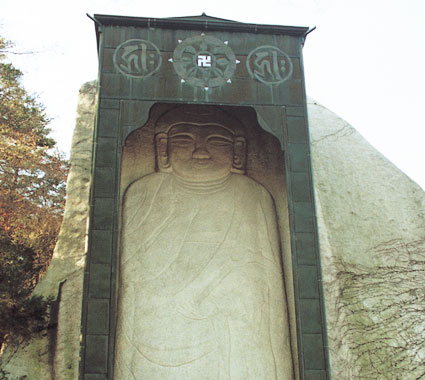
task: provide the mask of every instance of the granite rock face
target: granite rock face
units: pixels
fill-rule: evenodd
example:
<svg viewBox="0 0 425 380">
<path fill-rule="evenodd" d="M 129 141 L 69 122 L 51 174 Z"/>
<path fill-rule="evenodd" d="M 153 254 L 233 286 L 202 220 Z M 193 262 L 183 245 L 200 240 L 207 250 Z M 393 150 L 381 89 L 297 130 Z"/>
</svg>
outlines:
<svg viewBox="0 0 425 380">
<path fill-rule="evenodd" d="M 353 128 L 337 116 L 316 102 L 310 100 L 308 107 L 316 203 L 327 318 L 327 324 L 332 374 L 335 379 L 416 379 L 425 373 L 425 299 L 424 295 L 425 257 L 425 192 L 377 151 Z"/>
<path fill-rule="evenodd" d="M 394 378 L 415 379 L 425 372 L 425 312 L 424 282 L 425 272 L 425 192 L 371 146 L 347 123 L 318 103 L 310 100 L 308 105 L 314 180 L 327 319 L 332 378 L 340 380 Z M 86 248 L 85 244 L 89 209 L 89 193 L 96 91 L 95 83 L 82 86 L 71 156 L 71 169 L 67 186 L 68 196 L 64 220 L 52 263 L 47 274 L 36 290 L 38 294 L 60 296 L 57 330 L 34 342 L 15 356 L 8 369 L 15 376 L 28 375 L 30 379 L 55 379 L 78 380 L 82 290 Z"/>
<path fill-rule="evenodd" d="M 81 310 L 85 261 L 87 249 L 86 244 L 86 239 L 89 217 L 89 202 L 93 138 L 93 133 L 96 109 L 96 97 L 97 85 L 95 81 L 81 87 L 77 115 L 76 126 L 73 137 L 70 160 L 71 168 L 67 184 L 67 200 L 63 223 L 56 247 L 52 263 L 46 276 L 40 284 L 39 291 L 45 294 L 57 293 L 60 300 L 58 314 L 58 325 L 53 358 L 54 362 L 53 371 L 55 380 L 77 379 L 79 362 Z M 58 283 L 61 287 L 59 292 Z"/>
<path fill-rule="evenodd" d="M 51 316 L 58 320 L 57 327 L 50 328 L 42 338 L 36 339 L 27 347 L 15 355 L 6 369 L 15 376 L 22 376 L 27 375 L 30 380 L 37 379 L 52 379 L 59 380 L 78 379 L 82 293 L 86 250 L 86 240 L 89 211 L 89 201 L 94 119 L 97 87 L 96 82 L 91 82 L 82 86 L 80 91 L 76 122 L 72 143 L 70 162 L 70 171 L 67 182 L 67 199 L 63 221 L 54 254 L 48 271 L 36 288 L 35 292 L 46 297 L 53 296 L 57 301 L 57 315 Z"/>
</svg>

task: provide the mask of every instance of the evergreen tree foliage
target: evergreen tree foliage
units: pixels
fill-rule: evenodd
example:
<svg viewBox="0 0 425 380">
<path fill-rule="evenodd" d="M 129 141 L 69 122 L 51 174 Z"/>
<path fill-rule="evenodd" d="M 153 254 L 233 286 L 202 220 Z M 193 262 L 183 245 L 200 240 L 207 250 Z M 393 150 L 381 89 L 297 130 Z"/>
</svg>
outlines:
<svg viewBox="0 0 425 380">
<path fill-rule="evenodd" d="M 48 120 L 43 106 L 23 88 L 21 82 L 22 72 L 7 61 L 6 53 L 11 44 L 0 36 L 0 348 L 5 344 L 9 347 L 19 347 L 26 343 L 46 326 L 49 300 L 31 294 L 40 277 L 46 270 L 51 258 L 62 219 L 65 197 L 65 187 L 68 163 L 55 147 L 56 142 L 49 136 Z"/>
</svg>

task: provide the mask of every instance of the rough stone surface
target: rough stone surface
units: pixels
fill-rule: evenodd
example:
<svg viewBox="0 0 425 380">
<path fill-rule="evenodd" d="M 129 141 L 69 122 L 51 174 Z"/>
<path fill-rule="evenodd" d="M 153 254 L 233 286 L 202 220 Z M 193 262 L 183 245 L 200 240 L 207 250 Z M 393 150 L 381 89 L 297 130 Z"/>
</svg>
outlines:
<svg viewBox="0 0 425 380">
<path fill-rule="evenodd" d="M 63 223 L 52 263 L 52 267 L 44 280 L 40 285 L 40 291 L 44 294 L 57 293 L 58 283 L 63 283 L 59 309 L 57 337 L 54 368 L 55 380 L 77 379 L 79 362 L 81 310 L 83 281 L 86 252 L 86 238 L 89 213 L 89 198 L 91 174 L 92 151 L 96 93 L 96 82 L 85 84 L 80 91 L 80 99 L 77 111 L 77 119 L 71 149 L 71 169 L 67 185 L 67 200 Z"/>
<path fill-rule="evenodd" d="M 50 329 L 43 338 L 34 340 L 27 348 L 15 355 L 8 369 L 14 376 L 20 376 L 27 375 L 30 380 L 41 379 L 69 380 L 78 378 L 82 290 L 86 250 L 85 246 L 89 211 L 89 194 L 96 93 L 96 82 L 90 82 L 81 87 L 77 115 L 76 125 L 73 137 L 70 161 L 71 167 L 67 182 L 67 200 L 63 221 L 51 264 L 48 271 L 36 288 L 35 292 L 44 296 L 60 297 L 58 324 L 57 329 Z"/>
<path fill-rule="evenodd" d="M 423 190 L 378 152 L 349 125 L 317 102 L 309 101 L 308 107 L 316 203 L 324 284 L 332 376 L 337 380 L 392 378 L 416 379 L 425 373 L 425 347 L 423 343 L 425 337 L 424 296 L 423 292 L 425 269 L 425 195 Z"/>
<path fill-rule="evenodd" d="M 322 224 L 327 225 L 329 240 L 333 250 L 350 262 L 373 264 L 368 251 L 383 242 L 401 238 L 406 241 L 412 241 L 425 236 L 424 226 L 425 206 L 424 191 L 376 150 L 350 125 L 316 102 L 310 102 L 308 105 L 314 180 L 317 202 L 321 204 L 324 219 Z"/>
</svg>

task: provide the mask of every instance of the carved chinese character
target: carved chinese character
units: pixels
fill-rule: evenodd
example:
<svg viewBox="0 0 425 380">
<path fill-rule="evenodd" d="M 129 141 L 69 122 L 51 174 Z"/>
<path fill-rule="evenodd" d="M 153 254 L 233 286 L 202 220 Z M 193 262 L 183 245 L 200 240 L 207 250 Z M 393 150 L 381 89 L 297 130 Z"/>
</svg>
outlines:
<svg viewBox="0 0 425 380">
<path fill-rule="evenodd" d="M 270 46 L 260 46 L 249 53 L 247 60 L 247 68 L 251 78 L 255 79 L 265 84 L 279 84 L 289 79 L 292 74 L 293 67 L 290 59 L 286 53 L 276 47 Z"/>
<path fill-rule="evenodd" d="M 159 70 L 162 60 L 159 50 L 154 44 L 148 41 L 139 39 L 133 39 L 127 41 L 117 47 L 114 56 L 114 64 L 119 72 L 127 76 L 138 78 L 144 78 L 150 76 Z"/>
</svg>

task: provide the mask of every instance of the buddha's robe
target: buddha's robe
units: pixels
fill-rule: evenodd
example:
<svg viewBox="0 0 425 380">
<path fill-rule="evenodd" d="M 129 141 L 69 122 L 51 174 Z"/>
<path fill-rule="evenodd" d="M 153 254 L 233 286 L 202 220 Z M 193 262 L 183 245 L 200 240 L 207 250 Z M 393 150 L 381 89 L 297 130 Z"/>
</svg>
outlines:
<svg viewBox="0 0 425 380">
<path fill-rule="evenodd" d="M 263 187 L 247 176 L 232 174 L 224 182 L 211 187 L 190 188 L 180 184 L 172 174 L 156 173 L 138 180 L 131 185 L 125 195 L 121 234 L 119 297 L 114 380 L 165 380 L 288 380 L 293 378 L 286 299 L 283 281 L 275 209 L 270 195 Z"/>
</svg>

